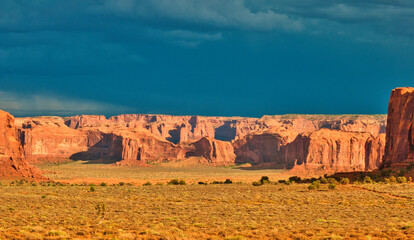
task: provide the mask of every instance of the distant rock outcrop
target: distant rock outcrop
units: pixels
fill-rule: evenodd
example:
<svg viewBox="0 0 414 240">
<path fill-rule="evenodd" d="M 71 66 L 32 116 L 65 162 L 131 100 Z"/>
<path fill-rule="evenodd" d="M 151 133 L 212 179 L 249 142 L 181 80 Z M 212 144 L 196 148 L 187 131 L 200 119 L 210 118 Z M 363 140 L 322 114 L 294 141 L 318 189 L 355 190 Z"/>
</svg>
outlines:
<svg viewBox="0 0 414 240">
<path fill-rule="evenodd" d="M 32 162 L 53 161 L 59 161 L 67 159 L 91 160 L 100 159 L 123 165 L 143 165 L 147 163 L 170 161 L 184 161 L 191 157 L 198 157 L 198 161 L 204 164 L 215 165 L 229 165 L 237 163 L 249 163 L 256 164 L 271 163 L 276 166 L 285 168 L 293 164 L 286 156 L 286 151 L 289 151 L 289 159 L 295 155 L 302 156 L 301 149 L 294 153 L 286 147 L 296 139 L 298 135 L 312 133 L 322 129 L 335 129 L 337 133 L 345 132 L 359 136 L 358 133 L 366 133 L 375 138 L 385 131 L 385 115 L 296 115 L 264 116 L 260 118 L 230 117 L 177 116 L 161 115 L 137 114 L 126 114 L 107 118 L 105 116 L 87 115 L 68 117 L 47 117 L 25 118 L 18 119 L 19 138 L 23 146 L 27 158 Z M 382 147 L 375 140 L 371 140 L 372 149 Z M 368 161 L 369 170 L 378 164 Z M 353 163 L 365 161 L 365 156 Z M 371 155 L 377 153 L 373 149 Z"/>
<path fill-rule="evenodd" d="M 393 90 L 389 101 L 386 137 L 385 160 L 385 165 L 388 166 L 414 163 L 414 88 L 404 87 L 406 88 L 398 88 Z"/>
<path fill-rule="evenodd" d="M 0 110 L 0 178 L 17 178 L 40 179 L 45 179 L 40 173 L 37 169 L 31 166 L 25 162 L 22 148 L 15 134 L 16 131 L 14 123 L 14 117 L 8 113 Z"/>
<path fill-rule="evenodd" d="M 326 129 L 322 129 L 314 132 L 299 134 L 294 141 L 286 145 L 285 150 L 285 161 L 288 168 L 292 168 L 297 165 L 302 165 L 306 168 L 312 170 L 322 170 L 330 172 L 365 171 L 369 171 L 378 168 L 382 160 L 384 149 L 384 142 L 385 138 L 383 135 L 376 137 L 369 133 L 357 133 Z"/>
<path fill-rule="evenodd" d="M 204 137 L 199 140 L 191 144 L 190 146 L 194 147 L 194 150 L 187 151 L 186 157 L 197 156 L 202 157 L 206 160 L 203 163 L 216 166 L 220 165 L 225 166 L 234 164 L 236 156 L 234 153 L 233 147 L 230 142 L 221 141 Z"/>
</svg>

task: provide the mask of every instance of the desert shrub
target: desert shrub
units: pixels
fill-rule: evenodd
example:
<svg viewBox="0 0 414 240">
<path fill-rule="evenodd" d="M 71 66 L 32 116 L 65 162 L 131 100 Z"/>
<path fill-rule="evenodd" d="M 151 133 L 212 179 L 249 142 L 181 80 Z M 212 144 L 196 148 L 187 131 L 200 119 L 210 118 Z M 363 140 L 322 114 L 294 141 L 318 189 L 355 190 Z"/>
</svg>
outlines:
<svg viewBox="0 0 414 240">
<path fill-rule="evenodd" d="M 159 182 L 155 184 L 158 186 L 160 186 L 165 185 L 163 183 Z"/>
<path fill-rule="evenodd" d="M 392 183 L 396 183 L 397 180 L 396 179 L 394 176 L 392 176 L 389 178 L 391 184 Z"/>
<path fill-rule="evenodd" d="M 38 185 L 34 182 L 30 184 L 32 185 L 30 186 L 36 186 Z M 1 187 L 1 183 L 0 185 Z"/>
<path fill-rule="evenodd" d="M 384 178 L 384 183 L 389 184 L 390 183 L 390 179 L 388 178 Z"/>
<path fill-rule="evenodd" d="M 96 190 L 94 186 L 92 185 L 91 184 L 89 191 L 91 192 L 95 192 Z"/>
<path fill-rule="evenodd" d="M 207 183 L 201 181 L 197 183 L 200 185 L 207 185 Z"/>
<path fill-rule="evenodd" d="M 262 184 L 266 184 L 270 183 L 269 177 L 267 176 L 262 176 L 260 180 L 261 185 Z"/>
<path fill-rule="evenodd" d="M 364 180 L 363 181 L 364 184 L 372 184 L 373 183 L 372 179 L 368 176 L 365 176 Z"/>
<path fill-rule="evenodd" d="M 346 185 L 350 183 L 350 180 L 347 178 L 341 178 L 340 182 L 342 185 Z"/>
<path fill-rule="evenodd" d="M 321 184 L 328 184 L 328 179 L 324 178 L 326 177 L 321 177 L 323 178 L 319 178 L 321 179 L 319 180 Z"/>
<path fill-rule="evenodd" d="M 252 185 L 255 186 L 261 186 L 262 185 L 261 182 L 253 182 Z"/>
<path fill-rule="evenodd" d="M 289 181 L 292 182 L 300 183 L 302 181 L 301 177 L 295 176 L 291 176 L 293 177 L 289 177 Z"/>
<path fill-rule="evenodd" d="M 398 183 L 406 183 L 407 181 L 406 177 L 399 177 L 396 179 Z"/>
<path fill-rule="evenodd" d="M 328 187 L 331 191 L 332 190 L 336 189 L 336 184 L 332 183 L 330 183 Z"/>
<path fill-rule="evenodd" d="M 126 184 L 123 182 L 119 182 L 119 186 L 124 186 Z"/>
<path fill-rule="evenodd" d="M 217 181 L 215 180 L 211 183 L 214 184 L 223 184 L 223 182 L 221 181 Z"/>
<path fill-rule="evenodd" d="M 41 198 L 46 198 L 46 195 L 42 195 Z"/>
<path fill-rule="evenodd" d="M 103 182 L 99 185 L 102 186 L 107 186 L 107 183 Z"/>
<path fill-rule="evenodd" d="M 278 180 L 278 183 L 286 183 L 286 180 Z"/>
<path fill-rule="evenodd" d="M 329 184 L 338 184 L 337 180 L 334 178 L 329 178 L 327 179 Z"/>
<path fill-rule="evenodd" d="M 314 182 L 313 180 L 312 185 L 314 185 L 316 189 L 319 189 L 320 187 L 320 181 L 318 180 L 315 181 Z"/>
<path fill-rule="evenodd" d="M 310 184 L 308 187 L 309 190 L 316 190 L 316 186 L 314 184 Z"/>
<path fill-rule="evenodd" d="M 408 182 L 412 182 L 412 177 L 408 177 Z"/>
<path fill-rule="evenodd" d="M 224 182 L 224 184 L 232 184 L 232 180 L 228 179 L 227 178 Z"/>
<path fill-rule="evenodd" d="M 170 185 L 186 185 L 186 182 L 183 180 L 173 179 L 166 184 Z"/>
<path fill-rule="evenodd" d="M 148 181 L 149 182 L 144 183 L 143 186 L 151 186 L 152 184 L 152 183 Z"/>
</svg>

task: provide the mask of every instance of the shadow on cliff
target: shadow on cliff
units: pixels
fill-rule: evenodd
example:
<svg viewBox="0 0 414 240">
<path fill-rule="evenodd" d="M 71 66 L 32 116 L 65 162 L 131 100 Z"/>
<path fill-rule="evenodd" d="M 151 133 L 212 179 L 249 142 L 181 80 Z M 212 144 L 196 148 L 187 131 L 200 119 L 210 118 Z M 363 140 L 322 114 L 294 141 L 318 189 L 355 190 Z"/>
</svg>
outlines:
<svg viewBox="0 0 414 240">
<path fill-rule="evenodd" d="M 83 164 L 99 164 L 97 163 L 111 164 L 121 160 L 122 148 L 121 144 L 121 140 L 108 135 L 104 137 L 90 147 L 89 147 L 87 151 L 80 152 L 70 155 L 69 159 L 76 161 L 87 161 Z"/>
</svg>

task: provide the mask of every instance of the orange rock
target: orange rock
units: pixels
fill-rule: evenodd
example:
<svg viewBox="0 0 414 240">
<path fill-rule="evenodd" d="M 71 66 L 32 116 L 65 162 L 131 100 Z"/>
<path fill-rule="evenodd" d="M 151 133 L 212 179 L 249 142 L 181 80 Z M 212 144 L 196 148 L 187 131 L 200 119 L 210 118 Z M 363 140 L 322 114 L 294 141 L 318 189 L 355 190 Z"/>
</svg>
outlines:
<svg viewBox="0 0 414 240">
<path fill-rule="evenodd" d="M 237 140 L 233 144 L 235 150 L 236 158 L 236 163 L 250 163 L 259 164 L 272 162 L 281 168 L 283 168 L 287 165 L 284 159 L 284 146 L 295 139 L 297 133 L 293 131 L 284 129 L 279 129 L 275 128 L 271 130 L 263 132 L 258 132 L 250 134 L 241 139 Z"/>
<path fill-rule="evenodd" d="M 389 102 L 386 134 L 385 163 L 386 166 L 391 166 L 397 164 L 408 164 L 414 162 L 414 88 L 405 87 L 407 88 L 397 88 L 392 91 Z"/>
<path fill-rule="evenodd" d="M 25 162 L 23 152 L 20 144 L 18 140 L 15 135 L 16 131 L 14 123 L 14 117 L 8 113 L 0 110 L 0 178 L 20 178 L 41 179 L 45 179 L 40 173 L 37 169 L 31 166 Z"/>
<path fill-rule="evenodd" d="M 194 147 L 194 150 L 187 152 L 186 157 L 197 156 L 202 157 L 206 160 L 201 163 L 206 163 L 210 165 L 220 166 L 221 165 L 225 166 L 226 165 L 234 165 L 236 157 L 233 147 L 230 142 L 221 141 L 212 139 L 204 137 L 199 140 L 189 145 Z"/>
<path fill-rule="evenodd" d="M 288 168 L 292 168 L 296 165 L 303 165 L 306 169 L 321 170 L 331 172 L 366 171 L 375 169 L 381 164 L 384 147 L 384 136 L 375 137 L 369 133 L 349 132 L 325 129 L 322 129 L 311 133 L 305 133 L 299 134 L 297 138 L 286 146 L 285 151 L 285 160 Z"/>
</svg>

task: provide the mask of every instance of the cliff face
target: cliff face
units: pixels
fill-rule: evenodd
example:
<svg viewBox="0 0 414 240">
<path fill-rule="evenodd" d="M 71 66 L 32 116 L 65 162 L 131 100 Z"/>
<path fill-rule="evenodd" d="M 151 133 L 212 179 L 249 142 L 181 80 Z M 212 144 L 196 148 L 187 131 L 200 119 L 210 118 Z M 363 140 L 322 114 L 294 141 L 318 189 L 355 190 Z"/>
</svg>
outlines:
<svg viewBox="0 0 414 240">
<path fill-rule="evenodd" d="M 289 156 L 296 154 L 302 156 L 304 151 L 310 151 L 297 146 L 297 153 L 292 152 L 291 148 L 286 148 L 299 134 L 310 133 L 323 129 L 335 129 L 339 132 L 348 132 L 353 134 L 368 133 L 374 137 L 380 136 L 385 129 L 385 116 L 353 115 L 298 115 L 264 116 L 260 118 L 225 117 L 175 116 L 163 115 L 127 114 L 107 118 L 103 116 L 86 115 L 62 118 L 58 117 L 43 117 L 18 119 L 18 133 L 28 159 L 33 162 L 46 161 L 57 161 L 68 158 L 86 160 L 103 159 L 125 165 L 140 165 L 150 162 L 175 161 L 184 160 L 192 156 L 201 157 L 200 162 L 212 165 L 230 165 L 236 163 L 251 163 L 255 164 L 270 163 L 282 167 L 286 167 L 294 164 L 287 160 L 286 151 L 289 151 Z M 382 145 L 373 140 L 369 143 L 380 150 L 372 150 L 369 154 L 381 154 Z M 365 161 L 365 151 L 359 160 L 354 162 Z M 377 162 L 373 163 L 369 161 L 365 165 L 376 166 Z"/>
<path fill-rule="evenodd" d="M 18 119 L 18 135 L 24 149 L 24 153 L 28 161 L 33 163 L 45 161 L 56 162 L 69 158 L 76 153 L 88 151 L 89 148 L 97 144 L 103 137 L 101 133 L 96 131 L 79 130 L 75 130 L 66 126 L 63 119 L 58 117 L 40 117 L 38 118 L 34 118 Z"/>
<path fill-rule="evenodd" d="M 322 129 L 314 132 L 299 134 L 294 141 L 286 145 L 285 150 L 285 161 L 288 168 L 291 168 L 300 165 L 312 170 L 326 170 L 334 172 L 343 171 L 368 171 L 378 168 L 382 160 L 382 156 L 384 151 L 384 135 L 376 137 L 368 133 L 354 133 L 335 130 Z"/>
<path fill-rule="evenodd" d="M 267 163 L 271 162 L 283 168 L 287 165 L 284 159 L 284 147 L 289 143 L 294 140 L 297 135 L 297 133 L 293 131 L 284 129 L 274 130 L 268 131 L 261 133 L 255 133 L 248 135 L 243 138 L 236 141 L 233 144 L 236 156 L 236 163 L 255 163 L 253 164 Z"/>
<path fill-rule="evenodd" d="M 387 131 L 385 155 L 385 164 L 388 166 L 398 164 L 408 164 L 414 162 L 414 88 L 398 88 L 393 90 L 389 101 L 387 125 Z"/>
<path fill-rule="evenodd" d="M 0 110 L 0 177 L 5 178 L 24 178 L 39 179 L 43 179 L 39 171 L 34 168 L 25 162 L 22 148 L 15 134 L 16 130 L 15 128 L 13 116 L 6 112 Z"/>
<path fill-rule="evenodd" d="M 195 148 L 187 152 L 186 157 L 197 156 L 202 157 L 206 160 L 201 162 L 212 165 L 230 165 L 234 164 L 236 156 L 234 153 L 233 147 L 230 142 L 221 141 L 212 139 L 204 137 L 199 140 L 189 145 Z"/>
</svg>

